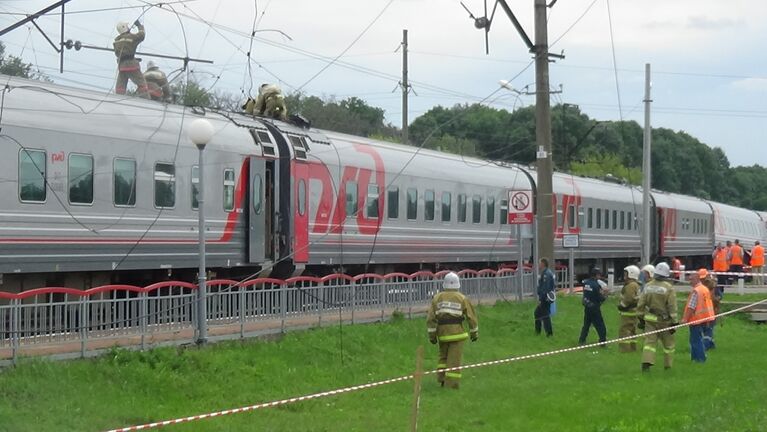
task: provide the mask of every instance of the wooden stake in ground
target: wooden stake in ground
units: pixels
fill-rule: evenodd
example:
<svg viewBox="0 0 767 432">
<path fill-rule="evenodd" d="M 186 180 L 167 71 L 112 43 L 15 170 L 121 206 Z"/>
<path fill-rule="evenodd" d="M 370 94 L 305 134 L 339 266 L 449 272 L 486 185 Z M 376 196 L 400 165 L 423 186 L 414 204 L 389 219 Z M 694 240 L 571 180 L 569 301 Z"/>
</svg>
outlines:
<svg viewBox="0 0 767 432">
<path fill-rule="evenodd" d="M 416 370 L 414 374 L 414 392 L 412 405 L 411 424 L 411 432 L 417 432 L 417 427 L 418 414 L 420 403 L 421 386 L 423 374 L 423 367 L 424 349 L 422 345 L 418 347 L 416 355 Z"/>
</svg>

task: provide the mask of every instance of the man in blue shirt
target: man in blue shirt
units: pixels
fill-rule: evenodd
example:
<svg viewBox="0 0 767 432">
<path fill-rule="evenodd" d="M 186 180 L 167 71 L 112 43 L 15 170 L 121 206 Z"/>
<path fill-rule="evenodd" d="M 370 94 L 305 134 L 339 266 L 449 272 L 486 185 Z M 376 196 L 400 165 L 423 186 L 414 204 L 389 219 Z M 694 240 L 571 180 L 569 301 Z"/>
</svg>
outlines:
<svg viewBox="0 0 767 432">
<path fill-rule="evenodd" d="M 606 339 L 606 329 L 603 317 L 601 311 L 601 305 L 604 301 L 606 297 L 606 293 L 604 283 L 599 280 L 601 273 L 600 268 L 592 268 L 590 272 L 590 277 L 584 281 L 583 294 L 584 317 L 582 329 L 580 334 L 579 343 L 581 345 L 585 344 L 591 325 L 595 327 L 599 337 L 599 342 L 605 343 Z"/>
<path fill-rule="evenodd" d="M 549 263 L 547 258 L 541 258 L 539 264 L 540 275 L 537 288 L 538 304 L 534 312 L 535 320 L 535 333 L 540 335 L 542 324 L 547 336 L 552 336 L 553 332 L 551 320 L 551 304 L 556 300 L 555 287 L 555 276 L 549 267 Z"/>
</svg>

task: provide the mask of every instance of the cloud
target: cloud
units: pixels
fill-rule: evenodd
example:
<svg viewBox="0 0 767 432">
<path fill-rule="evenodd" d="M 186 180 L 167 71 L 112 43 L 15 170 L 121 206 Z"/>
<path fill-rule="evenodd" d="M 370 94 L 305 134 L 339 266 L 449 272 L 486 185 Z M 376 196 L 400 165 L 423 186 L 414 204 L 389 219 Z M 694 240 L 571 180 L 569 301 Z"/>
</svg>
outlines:
<svg viewBox="0 0 767 432">
<path fill-rule="evenodd" d="M 704 16 L 692 16 L 687 19 L 687 28 L 698 30 L 721 30 L 740 26 L 744 24 L 744 20 L 741 18 L 736 19 L 726 18 L 712 18 Z"/>
<path fill-rule="evenodd" d="M 767 92 L 767 78 L 750 77 L 750 78 L 741 79 L 733 82 L 731 85 L 734 88 L 741 91 L 752 92 Z"/>
</svg>

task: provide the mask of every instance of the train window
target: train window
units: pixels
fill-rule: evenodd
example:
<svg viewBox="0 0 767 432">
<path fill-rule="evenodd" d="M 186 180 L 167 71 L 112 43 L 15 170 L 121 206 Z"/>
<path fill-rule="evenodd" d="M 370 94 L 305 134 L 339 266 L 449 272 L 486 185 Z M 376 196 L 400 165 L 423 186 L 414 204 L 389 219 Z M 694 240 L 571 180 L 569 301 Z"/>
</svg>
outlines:
<svg viewBox="0 0 767 432">
<path fill-rule="evenodd" d="M 46 194 L 47 190 L 46 185 L 46 151 L 24 149 L 20 151 L 18 159 L 18 177 L 19 199 L 24 202 L 44 202 L 46 199 Z"/>
<path fill-rule="evenodd" d="M 604 228 L 606 229 L 610 229 L 610 213 L 608 209 L 604 209 Z"/>
<path fill-rule="evenodd" d="M 115 206 L 134 206 L 136 202 L 136 160 L 130 159 L 116 158 L 114 161 L 113 172 L 113 201 Z"/>
<path fill-rule="evenodd" d="M 612 213 L 612 228 L 613 230 L 617 230 L 618 228 L 618 214 L 617 210 L 613 210 Z"/>
<path fill-rule="evenodd" d="M 399 187 L 393 186 L 388 188 L 387 204 L 388 206 L 387 211 L 387 215 L 389 219 L 398 219 L 399 211 Z"/>
<path fill-rule="evenodd" d="M 369 218 L 379 218 L 379 189 L 377 185 L 368 185 L 367 195 L 366 212 L 366 216 Z"/>
<path fill-rule="evenodd" d="M 488 196 L 487 199 L 486 203 L 487 223 L 490 224 L 494 224 L 495 214 L 495 198 L 492 196 Z"/>
<path fill-rule="evenodd" d="M 481 202 L 482 198 L 478 195 L 474 195 L 472 198 L 472 222 L 476 224 L 481 223 L 481 207 L 482 203 Z"/>
<path fill-rule="evenodd" d="M 575 228 L 576 226 L 576 209 L 575 205 L 569 205 L 568 208 L 568 227 L 571 228 Z"/>
<path fill-rule="evenodd" d="M 418 196 L 417 189 L 413 188 L 407 188 L 407 220 L 417 220 L 417 208 Z"/>
<path fill-rule="evenodd" d="M 596 209 L 596 229 L 601 229 L 602 223 L 602 209 Z"/>
<path fill-rule="evenodd" d="M 467 198 L 465 194 L 458 194 L 458 222 L 465 223 L 467 219 Z"/>
<path fill-rule="evenodd" d="M 452 196 L 452 194 L 448 192 L 443 192 L 442 195 L 441 219 L 444 222 L 450 222 L 451 220 Z"/>
<path fill-rule="evenodd" d="M 621 211 L 620 214 L 620 230 L 625 230 L 625 211 Z"/>
<path fill-rule="evenodd" d="M 168 163 L 156 163 L 154 171 L 154 201 L 155 207 L 162 208 L 171 208 L 175 207 L 175 185 L 176 181 L 175 174 L 175 165 Z M 195 175 L 197 175 L 197 181 L 199 184 L 199 173 L 195 174 L 196 167 L 192 167 L 193 198 L 193 207 L 196 203 L 195 186 Z"/>
<path fill-rule="evenodd" d="M 432 190 L 426 190 L 424 194 L 424 216 L 425 220 L 429 221 L 433 221 L 435 218 L 435 192 Z"/>
<path fill-rule="evenodd" d="M 591 229 L 592 227 L 593 229 L 593 208 L 588 208 L 587 211 L 587 228 Z"/>
<path fill-rule="evenodd" d="M 276 156 L 274 145 L 268 133 L 264 131 L 256 131 L 253 129 L 251 129 L 251 134 L 255 136 L 257 140 L 261 145 L 263 154 L 267 156 Z"/>
<path fill-rule="evenodd" d="M 263 210 L 263 182 L 262 178 L 260 174 L 256 174 L 253 181 L 253 186 L 252 190 L 253 196 L 253 204 L 254 210 L 257 215 L 261 214 Z"/>
<path fill-rule="evenodd" d="M 348 181 L 345 188 L 346 212 L 346 217 L 352 217 L 356 216 L 358 209 L 358 186 L 356 182 Z"/>
<path fill-rule="evenodd" d="M 304 179 L 300 179 L 298 185 L 298 189 L 297 193 L 298 197 L 298 212 L 300 216 L 304 216 L 306 211 L 306 200 L 307 194 L 306 187 L 306 183 Z M 377 203 L 378 199 L 376 194 L 376 217 L 377 215 Z M 377 192 L 377 186 L 376 189 Z"/>
<path fill-rule="evenodd" d="M 306 160 L 307 156 L 308 147 L 306 145 L 305 140 L 303 140 L 299 137 L 291 135 L 290 134 L 289 138 L 293 148 L 295 157 L 297 159 Z"/>
<path fill-rule="evenodd" d="M 508 223 L 508 200 L 501 200 L 500 203 L 500 212 L 499 217 L 501 226 L 502 225 L 504 225 Z"/>
<path fill-rule="evenodd" d="M 199 193 L 199 169 L 198 165 L 194 165 L 191 169 L 191 208 L 196 211 L 199 207 L 199 203 L 198 199 Z"/>
<path fill-rule="evenodd" d="M 558 227 L 562 227 L 563 225 L 563 210 L 561 205 L 557 205 L 556 208 L 556 226 Z"/>
<path fill-rule="evenodd" d="M 224 169 L 223 198 L 224 211 L 233 211 L 235 206 L 234 191 L 235 193 L 235 174 L 234 169 Z"/>
<path fill-rule="evenodd" d="M 92 155 L 74 154 L 69 155 L 68 172 L 69 202 L 73 204 L 93 204 L 93 159 Z"/>
</svg>

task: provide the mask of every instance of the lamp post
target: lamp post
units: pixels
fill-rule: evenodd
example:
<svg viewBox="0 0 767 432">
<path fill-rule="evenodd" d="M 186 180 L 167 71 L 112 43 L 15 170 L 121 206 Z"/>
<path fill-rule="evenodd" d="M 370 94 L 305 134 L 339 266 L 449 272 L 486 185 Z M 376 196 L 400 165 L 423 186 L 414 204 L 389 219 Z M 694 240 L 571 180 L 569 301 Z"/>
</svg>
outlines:
<svg viewBox="0 0 767 432">
<path fill-rule="evenodd" d="M 197 336 L 195 342 L 199 345 L 203 344 L 207 341 L 206 280 L 206 259 L 204 197 L 205 184 L 204 181 L 204 150 L 206 146 L 211 140 L 214 133 L 214 129 L 212 125 L 208 120 L 200 118 L 191 123 L 188 130 L 188 136 L 198 149 L 199 153 L 198 169 L 199 177 L 198 204 L 199 261 L 197 300 Z"/>
</svg>

